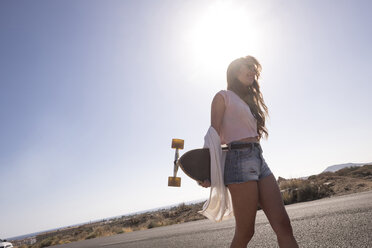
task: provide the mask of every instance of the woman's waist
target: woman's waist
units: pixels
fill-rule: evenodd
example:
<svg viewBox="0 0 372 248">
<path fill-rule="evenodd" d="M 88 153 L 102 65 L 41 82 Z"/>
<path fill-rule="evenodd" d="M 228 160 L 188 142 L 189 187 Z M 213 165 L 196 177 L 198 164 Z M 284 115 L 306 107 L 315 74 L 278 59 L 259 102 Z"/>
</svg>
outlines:
<svg viewBox="0 0 372 248">
<path fill-rule="evenodd" d="M 238 138 L 227 140 L 226 139 L 224 143 L 221 144 L 225 144 L 227 146 L 230 144 L 237 143 L 235 144 L 240 143 L 259 143 L 260 139 L 259 140 L 259 136 L 252 136 L 254 137 Z"/>
<path fill-rule="evenodd" d="M 241 149 L 246 149 L 250 148 L 252 149 L 256 147 L 260 149 L 258 150 L 261 150 L 261 148 L 258 137 L 250 137 L 248 138 L 241 139 L 239 140 L 233 141 L 227 144 L 226 147 L 228 150 Z"/>
</svg>

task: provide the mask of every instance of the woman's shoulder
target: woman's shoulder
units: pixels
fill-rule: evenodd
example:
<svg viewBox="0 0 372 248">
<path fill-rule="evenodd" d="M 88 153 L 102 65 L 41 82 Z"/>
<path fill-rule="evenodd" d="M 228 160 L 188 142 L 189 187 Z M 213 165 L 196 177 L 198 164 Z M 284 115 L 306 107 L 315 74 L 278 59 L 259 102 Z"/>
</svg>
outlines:
<svg viewBox="0 0 372 248">
<path fill-rule="evenodd" d="M 215 95 L 214 98 L 219 98 L 217 97 L 222 96 L 223 100 L 224 100 L 225 104 L 227 104 L 229 100 L 228 101 L 229 97 L 228 90 L 222 90 L 218 91 Z"/>
<path fill-rule="evenodd" d="M 216 95 L 219 94 L 223 96 L 225 98 L 227 98 L 231 96 L 232 91 L 228 90 L 221 90 L 217 92 Z"/>
<path fill-rule="evenodd" d="M 219 95 L 226 96 L 227 96 L 228 92 L 228 90 L 221 90 L 217 92 L 216 95 L 221 94 Z"/>
</svg>

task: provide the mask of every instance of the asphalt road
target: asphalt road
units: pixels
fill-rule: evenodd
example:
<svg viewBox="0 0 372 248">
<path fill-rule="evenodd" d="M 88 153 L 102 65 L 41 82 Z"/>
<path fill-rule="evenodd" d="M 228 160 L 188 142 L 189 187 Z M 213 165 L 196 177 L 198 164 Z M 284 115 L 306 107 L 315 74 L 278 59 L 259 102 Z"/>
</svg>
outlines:
<svg viewBox="0 0 372 248">
<path fill-rule="evenodd" d="M 300 247 L 307 247 L 311 248 L 322 247 L 331 248 L 333 247 L 372 248 L 372 191 L 322 199 L 314 201 L 294 204 L 286 206 L 294 230 L 294 234 L 298 242 Z M 172 247 L 229 247 L 234 234 L 235 219 L 230 219 L 219 223 L 215 223 L 208 220 L 202 220 L 162 227 L 105 237 L 56 246 L 53 247 L 64 248 L 77 248 L 93 247 L 116 248 L 122 247 L 129 248 L 152 248 L 159 247 L 163 248 Z M 264 213 L 261 210 L 257 212 L 255 234 L 248 247 L 278 247 L 275 235 Z"/>
</svg>

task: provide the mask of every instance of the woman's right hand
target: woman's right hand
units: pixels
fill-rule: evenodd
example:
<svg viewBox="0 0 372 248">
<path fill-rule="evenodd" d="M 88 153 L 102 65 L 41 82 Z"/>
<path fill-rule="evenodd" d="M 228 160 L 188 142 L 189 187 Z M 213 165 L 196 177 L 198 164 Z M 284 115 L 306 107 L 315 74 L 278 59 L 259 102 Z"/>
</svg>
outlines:
<svg viewBox="0 0 372 248">
<path fill-rule="evenodd" d="M 207 188 L 211 186 L 211 184 L 209 180 L 207 179 L 205 180 L 203 181 L 205 182 L 200 182 L 199 180 L 198 184 L 203 187 Z"/>
</svg>

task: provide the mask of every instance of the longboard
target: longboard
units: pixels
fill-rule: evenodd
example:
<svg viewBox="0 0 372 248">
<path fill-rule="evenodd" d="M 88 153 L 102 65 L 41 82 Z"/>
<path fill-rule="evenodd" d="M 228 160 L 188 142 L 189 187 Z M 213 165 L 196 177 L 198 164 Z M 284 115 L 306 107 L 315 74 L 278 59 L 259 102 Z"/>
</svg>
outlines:
<svg viewBox="0 0 372 248">
<path fill-rule="evenodd" d="M 209 148 L 199 148 L 201 149 L 197 149 L 191 150 L 185 153 L 178 159 L 177 164 L 178 165 L 179 165 L 186 175 L 197 181 L 202 182 L 205 180 L 211 180 L 210 177 L 210 155 Z"/>
<path fill-rule="evenodd" d="M 172 148 L 176 149 L 175 154 L 173 176 L 168 177 L 168 186 L 180 187 L 181 183 L 181 178 L 177 177 L 177 173 L 179 166 L 183 170 L 186 175 L 195 180 L 199 182 L 203 182 L 208 179 L 211 183 L 210 169 L 211 165 L 210 164 L 210 153 L 209 148 L 204 148 L 194 149 L 187 152 L 180 157 L 178 150 L 183 149 L 184 145 L 184 140 L 180 139 L 172 139 Z M 228 147 L 220 147 L 224 150 Z"/>
</svg>

